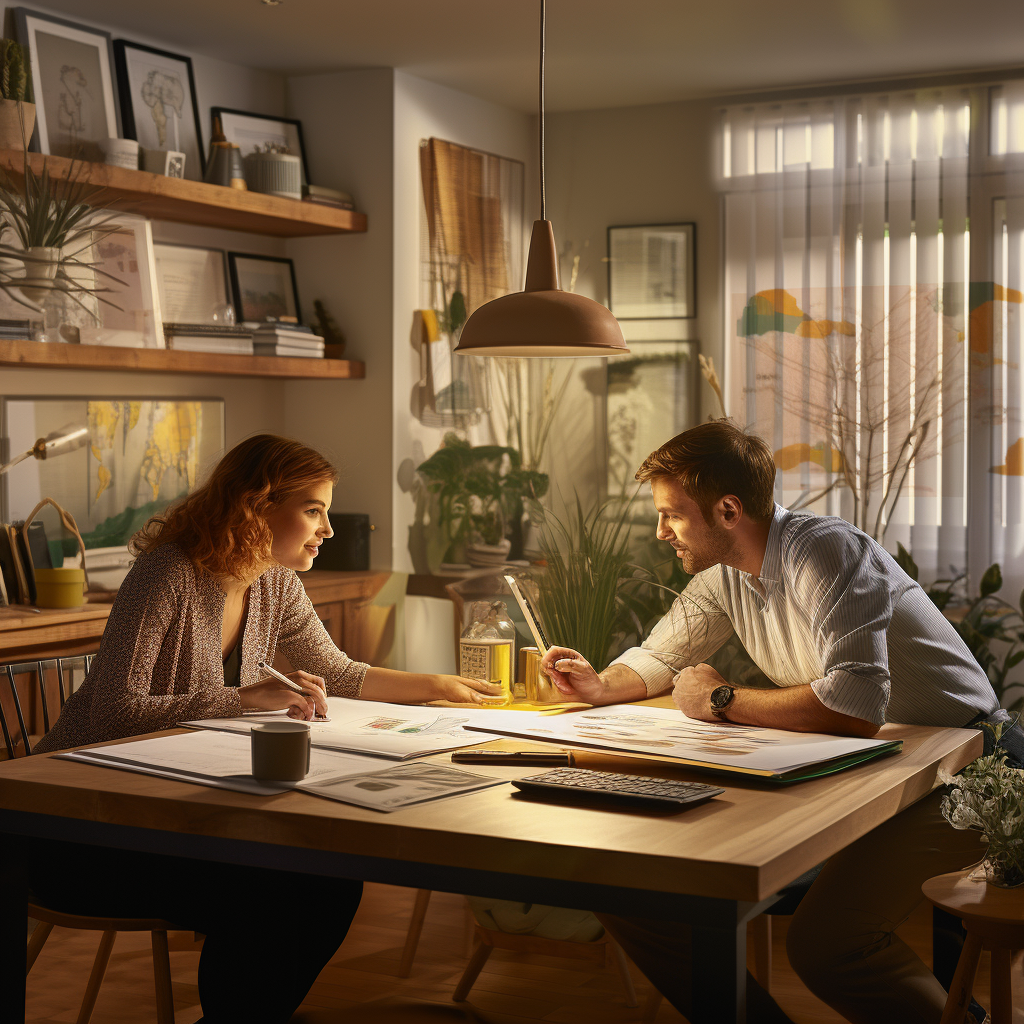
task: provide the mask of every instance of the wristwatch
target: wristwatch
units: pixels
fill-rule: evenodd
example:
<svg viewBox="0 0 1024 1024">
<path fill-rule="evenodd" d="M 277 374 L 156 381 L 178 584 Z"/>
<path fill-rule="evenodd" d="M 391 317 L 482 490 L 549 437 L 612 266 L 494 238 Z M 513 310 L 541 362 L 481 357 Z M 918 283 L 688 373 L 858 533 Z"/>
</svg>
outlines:
<svg viewBox="0 0 1024 1024">
<path fill-rule="evenodd" d="M 715 688 L 710 695 L 710 702 L 712 713 L 718 718 L 728 721 L 725 714 L 725 711 L 734 699 L 735 690 L 732 686 L 726 685 L 722 685 Z"/>
</svg>

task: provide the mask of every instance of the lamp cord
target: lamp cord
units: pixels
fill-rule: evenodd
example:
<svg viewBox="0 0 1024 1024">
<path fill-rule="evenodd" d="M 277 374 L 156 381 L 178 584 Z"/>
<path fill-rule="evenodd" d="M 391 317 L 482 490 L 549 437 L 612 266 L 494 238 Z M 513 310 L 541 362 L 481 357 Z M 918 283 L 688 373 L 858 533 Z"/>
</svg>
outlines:
<svg viewBox="0 0 1024 1024">
<path fill-rule="evenodd" d="M 546 0 L 540 0 L 541 17 L 540 22 L 540 50 L 539 73 L 539 132 L 541 219 L 546 220 L 545 150 L 545 46 L 546 24 Z"/>
</svg>

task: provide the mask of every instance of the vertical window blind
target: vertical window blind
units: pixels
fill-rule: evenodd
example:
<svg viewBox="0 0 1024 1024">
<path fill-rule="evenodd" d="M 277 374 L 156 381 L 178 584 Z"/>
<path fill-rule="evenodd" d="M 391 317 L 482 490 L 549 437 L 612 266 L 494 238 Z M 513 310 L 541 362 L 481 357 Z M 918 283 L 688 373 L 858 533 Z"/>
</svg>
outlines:
<svg viewBox="0 0 1024 1024">
<path fill-rule="evenodd" d="M 897 542 L 911 550 L 925 577 L 936 578 L 967 567 L 971 544 L 979 561 L 996 556 L 1020 561 L 1024 546 L 993 530 L 993 495 L 1018 492 L 1020 453 L 1013 481 L 990 460 L 1019 438 L 1019 306 L 1003 301 L 1018 282 L 1024 249 L 1024 195 L 992 207 L 1003 219 L 1003 263 L 982 261 L 972 241 L 972 213 L 978 218 L 978 180 L 993 171 L 977 150 L 978 109 L 989 101 L 985 90 L 950 87 L 726 108 L 722 111 L 720 181 L 724 195 L 725 369 L 728 414 L 771 441 L 779 469 L 776 499 L 787 506 L 843 516 L 895 551 Z M 992 91 L 991 121 L 1005 124 L 1005 146 L 1024 153 L 1024 93 Z M 1006 497 L 1004 521 L 1020 522 L 1020 501 Z M 996 414 L 1007 403 L 1014 404 L 1014 416 Z M 972 523 L 979 515 L 987 526 L 975 531 Z"/>
</svg>

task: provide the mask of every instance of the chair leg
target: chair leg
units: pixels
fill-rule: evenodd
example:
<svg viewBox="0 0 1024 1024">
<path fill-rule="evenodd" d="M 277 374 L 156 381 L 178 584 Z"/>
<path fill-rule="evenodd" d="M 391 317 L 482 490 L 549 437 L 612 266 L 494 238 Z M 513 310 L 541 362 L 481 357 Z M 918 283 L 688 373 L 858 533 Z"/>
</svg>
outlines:
<svg viewBox="0 0 1024 1024">
<path fill-rule="evenodd" d="M 626 996 L 626 1007 L 633 1008 L 638 1006 L 636 995 L 626 956 L 621 946 L 609 936 L 607 956 L 613 961 L 616 968 Z"/>
<path fill-rule="evenodd" d="M 477 946 L 471 957 L 466 969 L 455 990 L 452 997 L 453 1001 L 460 1002 L 465 1000 L 494 947 L 481 941 Z"/>
<path fill-rule="evenodd" d="M 417 892 L 399 968 L 399 977 L 406 978 L 410 975 L 422 929 L 431 896 L 431 890 L 421 889 Z"/>
<path fill-rule="evenodd" d="M 152 931 L 152 945 L 158 1024 L 174 1024 L 174 1011 L 170 971 L 167 935 L 166 931 Z"/>
<path fill-rule="evenodd" d="M 76 1024 L 88 1024 L 96 1001 L 116 935 L 116 931 L 108 930 L 102 933 L 93 966 L 77 1019 Z"/>
<path fill-rule="evenodd" d="M 476 923 L 476 919 L 468 900 L 464 900 L 463 907 L 464 912 L 463 917 L 464 926 L 463 933 L 463 954 L 467 959 L 472 955 L 474 948 L 474 944 Z"/>
<path fill-rule="evenodd" d="M 652 986 L 645 1002 L 642 1013 L 641 1020 L 644 1024 L 651 1024 L 655 1018 L 663 1000 L 663 996 L 656 988 Z"/>
<path fill-rule="evenodd" d="M 983 944 L 982 939 L 974 933 L 968 932 L 949 992 L 940 1024 L 963 1024 L 971 998 Z"/>
<path fill-rule="evenodd" d="M 769 914 L 761 914 L 751 921 L 752 941 L 754 957 L 754 976 L 759 985 L 767 992 L 771 992 L 772 958 L 773 954 L 772 945 L 772 920 Z"/>
<path fill-rule="evenodd" d="M 30 972 L 44 945 L 48 937 L 52 930 L 53 925 L 47 922 L 37 921 L 36 926 L 28 942 L 26 957 L 27 961 L 26 975 Z"/>
</svg>

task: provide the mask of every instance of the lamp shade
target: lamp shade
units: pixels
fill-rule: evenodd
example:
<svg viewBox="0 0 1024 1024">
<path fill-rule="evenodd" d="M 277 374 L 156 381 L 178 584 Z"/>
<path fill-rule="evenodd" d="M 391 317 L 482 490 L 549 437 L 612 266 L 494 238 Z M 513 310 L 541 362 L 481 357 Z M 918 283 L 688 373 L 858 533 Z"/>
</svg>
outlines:
<svg viewBox="0 0 1024 1024">
<path fill-rule="evenodd" d="M 606 307 L 594 300 L 559 289 L 557 255 L 551 221 L 536 220 L 532 232 L 524 291 L 502 296 L 480 306 L 465 323 L 455 351 L 468 354 L 513 357 L 586 357 L 616 355 L 628 353 L 618 322 Z"/>
</svg>

